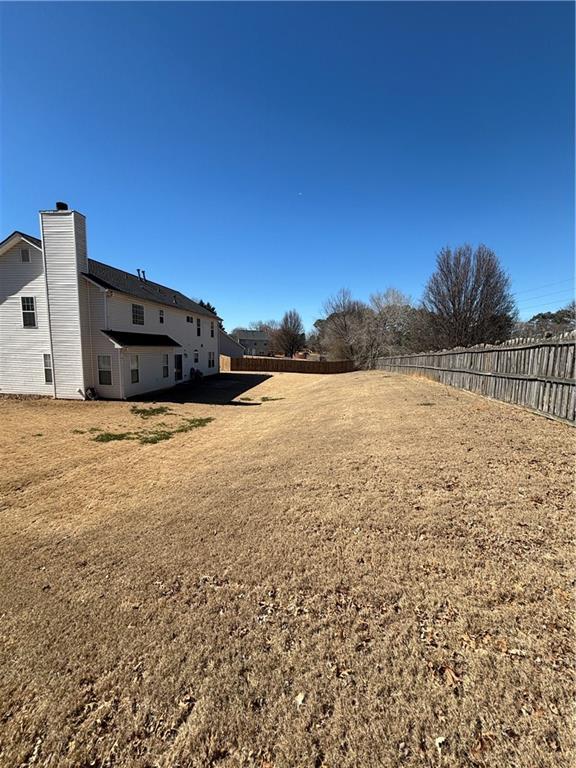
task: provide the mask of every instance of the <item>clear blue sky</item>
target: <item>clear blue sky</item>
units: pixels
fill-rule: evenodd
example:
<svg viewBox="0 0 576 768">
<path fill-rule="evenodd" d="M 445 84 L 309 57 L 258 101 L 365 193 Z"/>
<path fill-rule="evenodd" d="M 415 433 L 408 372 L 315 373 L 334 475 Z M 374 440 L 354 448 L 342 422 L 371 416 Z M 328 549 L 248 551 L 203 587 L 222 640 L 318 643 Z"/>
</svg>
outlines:
<svg viewBox="0 0 576 768">
<path fill-rule="evenodd" d="M 62 199 L 87 215 L 90 257 L 133 271 L 142 266 L 150 278 L 214 302 L 229 329 L 256 319 L 276 318 L 292 306 L 300 310 L 308 327 L 319 314 L 323 300 L 344 285 L 360 298 L 392 285 L 418 299 L 442 245 L 484 242 L 495 250 L 511 275 L 523 316 L 565 305 L 571 296 L 574 242 L 574 5 L 570 3 L 196 3 L 4 3 L 1 9 L 2 134 L 1 236 L 15 229 L 38 233 L 37 211 Z"/>
</svg>

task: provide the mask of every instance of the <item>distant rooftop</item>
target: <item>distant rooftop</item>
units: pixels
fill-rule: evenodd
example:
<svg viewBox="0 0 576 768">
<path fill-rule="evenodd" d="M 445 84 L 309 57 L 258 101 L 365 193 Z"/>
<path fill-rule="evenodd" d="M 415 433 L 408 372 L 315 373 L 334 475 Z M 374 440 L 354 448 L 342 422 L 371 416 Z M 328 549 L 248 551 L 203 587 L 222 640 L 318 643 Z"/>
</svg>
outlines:
<svg viewBox="0 0 576 768">
<path fill-rule="evenodd" d="M 250 329 L 235 329 L 233 336 L 237 338 L 247 339 L 254 340 L 269 340 L 269 335 L 266 331 L 262 331 Z"/>
</svg>

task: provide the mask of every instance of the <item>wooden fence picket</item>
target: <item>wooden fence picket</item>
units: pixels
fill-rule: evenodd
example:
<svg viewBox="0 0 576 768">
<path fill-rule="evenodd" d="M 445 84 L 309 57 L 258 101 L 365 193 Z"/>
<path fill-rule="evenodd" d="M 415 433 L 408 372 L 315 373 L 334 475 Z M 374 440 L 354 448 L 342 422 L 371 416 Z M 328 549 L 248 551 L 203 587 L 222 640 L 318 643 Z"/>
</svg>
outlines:
<svg viewBox="0 0 576 768">
<path fill-rule="evenodd" d="M 576 383 L 574 378 L 576 361 L 576 330 L 556 338 L 512 340 L 498 346 L 485 346 L 379 358 L 376 367 L 382 370 L 427 376 L 439 382 L 489 396 L 496 399 L 526 407 L 550 417 L 574 424 L 576 420 Z"/>
</svg>

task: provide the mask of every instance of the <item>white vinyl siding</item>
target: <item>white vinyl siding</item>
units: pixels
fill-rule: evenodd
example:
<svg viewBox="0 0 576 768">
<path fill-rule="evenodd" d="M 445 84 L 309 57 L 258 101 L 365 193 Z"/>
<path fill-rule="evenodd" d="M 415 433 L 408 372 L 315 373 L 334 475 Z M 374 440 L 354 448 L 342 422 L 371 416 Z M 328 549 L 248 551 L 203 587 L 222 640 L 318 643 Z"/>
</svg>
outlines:
<svg viewBox="0 0 576 768">
<path fill-rule="evenodd" d="M 46 293 L 41 250 L 33 245 L 29 246 L 30 262 L 23 263 L 21 257 L 22 240 L 0 257 L 0 393 L 20 394 L 53 395 L 53 387 L 46 385 L 43 366 L 43 354 L 51 350 Z M 21 297 L 34 297 L 37 327 L 33 329 L 23 327 L 22 306 Z"/>
<path fill-rule="evenodd" d="M 120 372 L 120 352 L 104 334 L 102 330 L 107 328 L 107 298 L 104 290 L 85 280 L 86 290 L 88 297 L 91 332 L 89 336 L 90 366 L 89 381 L 100 396 L 112 399 L 121 399 L 124 395 L 121 387 Z M 112 384 L 103 386 L 100 390 L 98 380 L 98 355 L 110 355 Z"/>
<path fill-rule="evenodd" d="M 132 306 L 134 299 L 128 295 L 115 292 L 107 297 L 107 320 L 96 327 L 115 330 L 167 335 L 178 343 L 181 347 L 157 348 L 153 353 L 150 348 L 126 349 L 122 354 L 137 352 L 140 356 L 140 386 L 137 392 L 130 385 L 130 370 L 128 360 L 123 378 L 125 397 L 174 385 L 173 354 L 183 354 L 183 381 L 189 380 L 191 368 L 201 371 L 205 376 L 217 373 L 219 360 L 219 335 L 215 321 L 215 335 L 213 339 L 207 331 L 203 333 L 202 338 L 197 337 L 197 316 L 190 315 L 188 311 L 153 302 L 139 301 L 144 307 L 144 325 L 137 327 L 132 324 Z M 162 378 L 161 353 L 170 353 L 170 374 L 168 379 Z M 143 353 L 156 355 L 154 363 L 144 364 Z M 214 351 L 215 362 L 213 367 L 208 368 L 208 351 Z M 164 310 L 164 324 L 158 325 L 158 309 Z M 202 318 L 208 332 L 208 325 L 212 318 L 206 316 Z M 198 356 L 194 362 L 194 350 L 197 350 Z"/>
<path fill-rule="evenodd" d="M 82 215 L 74 211 L 58 212 L 49 211 L 40 213 L 49 311 L 55 396 L 60 398 L 83 399 L 85 390 L 84 370 L 89 364 L 87 351 L 82 348 L 88 328 L 86 301 L 81 300 L 79 289 L 80 273 L 87 270 L 85 232 L 85 221 Z"/>
</svg>

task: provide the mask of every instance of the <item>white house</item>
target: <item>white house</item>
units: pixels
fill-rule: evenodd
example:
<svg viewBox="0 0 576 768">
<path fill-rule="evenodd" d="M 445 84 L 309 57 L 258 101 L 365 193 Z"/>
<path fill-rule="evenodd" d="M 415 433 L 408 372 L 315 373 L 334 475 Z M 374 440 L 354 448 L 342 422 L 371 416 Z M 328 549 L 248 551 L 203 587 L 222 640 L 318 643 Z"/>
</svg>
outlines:
<svg viewBox="0 0 576 768">
<path fill-rule="evenodd" d="M 148 280 L 144 272 L 135 275 L 87 258 L 85 216 L 58 202 L 56 210 L 40 212 L 41 239 L 16 231 L 0 243 L 0 393 L 37 394 L 70 399 L 84 399 L 90 387 L 102 398 L 120 399 L 169 387 L 190 378 L 196 370 L 206 376 L 219 372 L 219 346 L 218 317 L 178 291 Z"/>
</svg>

